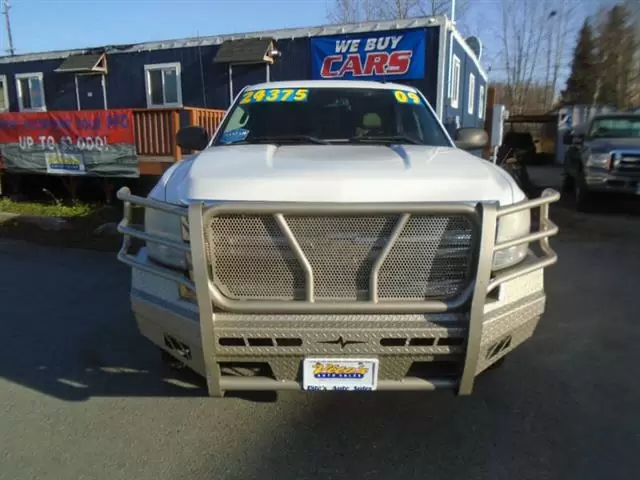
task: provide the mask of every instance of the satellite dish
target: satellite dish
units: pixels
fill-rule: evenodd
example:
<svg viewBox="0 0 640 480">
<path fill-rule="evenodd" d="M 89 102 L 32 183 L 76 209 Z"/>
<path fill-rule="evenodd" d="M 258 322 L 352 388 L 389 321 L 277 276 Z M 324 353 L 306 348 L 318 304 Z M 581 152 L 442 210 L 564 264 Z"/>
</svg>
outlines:
<svg viewBox="0 0 640 480">
<path fill-rule="evenodd" d="M 470 36 L 465 39 L 466 42 L 471 49 L 474 53 L 478 60 L 480 60 L 482 55 L 483 47 L 481 40 L 476 36 Z"/>
</svg>

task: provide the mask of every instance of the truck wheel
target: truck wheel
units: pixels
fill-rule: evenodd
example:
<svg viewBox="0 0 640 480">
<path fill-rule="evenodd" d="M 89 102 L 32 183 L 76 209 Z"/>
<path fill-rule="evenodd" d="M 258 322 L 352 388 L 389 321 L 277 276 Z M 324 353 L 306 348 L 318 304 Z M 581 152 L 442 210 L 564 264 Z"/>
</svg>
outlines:
<svg viewBox="0 0 640 480">
<path fill-rule="evenodd" d="M 171 370 L 180 370 L 185 368 L 186 366 L 184 363 L 174 357 L 163 349 L 159 348 L 160 352 L 161 361 L 165 367 Z"/>
<path fill-rule="evenodd" d="M 584 177 L 581 171 L 575 181 L 574 190 L 575 201 L 576 205 L 576 209 L 581 212 L 590 212 L 592 208 L 592 194 L 588 191 Z"/>
</svg>

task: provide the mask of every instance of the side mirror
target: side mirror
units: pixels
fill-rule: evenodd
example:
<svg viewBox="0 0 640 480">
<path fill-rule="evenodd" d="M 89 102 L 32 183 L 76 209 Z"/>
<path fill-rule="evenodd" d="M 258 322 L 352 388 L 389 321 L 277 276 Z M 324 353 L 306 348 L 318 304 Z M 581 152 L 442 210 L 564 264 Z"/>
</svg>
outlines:
<svg viewBox="0 0 640 480">
<path fill-rule="evenodd" d="M 201 126 L 191 125 L 180 129 L 177 133 L 176 140 L 177 145 L 183 149 L 188 150 L 195 150 L 199 151 L 203 150 L 207 147 L 209 140 L 209 135 Z"/>
<path fill-rule="evenodd" d="M 489 138 L 487 132 L 481 129 L 473 128 L 462 128 L 457 130 L 454 142 L 457 148 L 465 150 L 471 150 L 483 148 L 487 145 Z"/>
</svg>

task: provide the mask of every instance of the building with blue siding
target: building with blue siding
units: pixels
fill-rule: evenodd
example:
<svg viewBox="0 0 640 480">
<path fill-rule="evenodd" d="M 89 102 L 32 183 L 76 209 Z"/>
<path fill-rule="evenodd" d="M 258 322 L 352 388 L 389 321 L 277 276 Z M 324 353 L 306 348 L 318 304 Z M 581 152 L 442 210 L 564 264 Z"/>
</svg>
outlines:
<svg viewBox="0 0 640 480">
<path fill-rule="evenodd" d="M 371 79 L 404 83 L 419 88 L 451 131 L 461 127 L 482 127 L 484 123 L 487 83 L 487 76 L 472 48 L 445 16 L 393 21 L 324 26 L 174 40 L 0 57 L 0 111 L 16 112 L 132 108 L 168 108 L 197 107 L 225 109 L 246 85 L 267 81 L 330 78 Z"/>
</svg>

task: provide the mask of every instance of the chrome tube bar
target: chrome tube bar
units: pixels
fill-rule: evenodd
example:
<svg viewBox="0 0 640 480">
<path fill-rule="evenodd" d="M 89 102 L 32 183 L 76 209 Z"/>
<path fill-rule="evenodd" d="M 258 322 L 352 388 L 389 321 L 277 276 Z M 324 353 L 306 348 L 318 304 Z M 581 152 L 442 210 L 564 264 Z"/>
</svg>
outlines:
<svg viewBox="0 0 640 480">
<path fill-rule="evenodd" d="M 539 230 L 511 240 L 495 244 L 493 248 L 494 253 L 504 249 L 537 241 L 542 252 L 542 256 L 535 256 L 532 260 L 526 261 L 495 274 L 491 279 L 487 288 L 487 294 L 504 283 L 557 263 L 557 255 L 550 246 L 549 238 L 558 233 L 559 229 L 549 218 L 549 205 L 559 200 L 561 194 L 555 190 L 549 188 L 544 190 L 539 198 L 522 202 L 517 204 L 499 208 L 497 212 L 497 218 L 510 214 L 534 208 L 540 208 L 539 223 Z"/>
<path fill-rule="evenodd" d="M 469 219 L 474 230 L 474 237 L 478 237 L 482 227 L 477 208 L 463 203 L 384 203 L 371 204 L 337 203 L 287 203 L 238 202 L 220 204 L 204 208 L 202 225 L 211 225 L 213 218 L 229 215 L 268 215 L 273 217 L 292 248 L 294 254 L 302 266 L 307 280 L 305 284 L 305 301 L 297 300 L 272 300 L 250 299 L 237 300 L 228 297 L 213 282 L 213 270 L 216 266 L 211 265 L 211 275 L 198 280 L 207 282 L 209 291 L 213 304 L 221 310 L 238 313 L 299 314 L 310 313 L 345 314 L 368 313 L 440 313 L 458 309 L 467 304 L 473 291 L 473 282 L 453 298 L 445 300 L 388 300 L 380 301 L 377 294 L 377 273 L 411 215 L 451 216 L 458 215 Z M 341 300 L 319 301 L 314 298 L 313 282 L 314 276 L 312 268 L 300 246 L 288 227 L 285 215 L 302 215 L 310 216 L 341 216 L 374 214 L 379 215 L 398 215 L 399 219 L 370 273 L 370 284 L 376 283 L 368 300 L 345 301 Z M 195 249 L 193 237 L 190 246 Z M 204 252 L 204 244 L 199 246 Z"/>
</svg>

